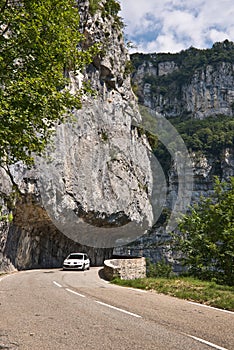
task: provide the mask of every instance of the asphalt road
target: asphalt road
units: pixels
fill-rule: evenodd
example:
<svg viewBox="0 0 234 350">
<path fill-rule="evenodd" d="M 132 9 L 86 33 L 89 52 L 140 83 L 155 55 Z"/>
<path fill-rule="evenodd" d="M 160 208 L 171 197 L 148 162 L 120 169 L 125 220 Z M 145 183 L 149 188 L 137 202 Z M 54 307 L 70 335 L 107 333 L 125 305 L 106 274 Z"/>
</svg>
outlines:
<svg viewBox="0 0 234 350">
<path fill-rule="evenodd" d="M 36 270 L 21 272 L 0 277 L 0 349 L 41 350 L 93 350 L 107 350 L 111 349 L 128 350 L 171 350 L 203 350 L 209 349 L 234 350 L 234 313 L 222 311 L 151 292 L 146 292 L 117 286 L 109 284 L 100 277 L 102 272 L 100 268 L 92 268 L 88 271 Z"/>
</svg>

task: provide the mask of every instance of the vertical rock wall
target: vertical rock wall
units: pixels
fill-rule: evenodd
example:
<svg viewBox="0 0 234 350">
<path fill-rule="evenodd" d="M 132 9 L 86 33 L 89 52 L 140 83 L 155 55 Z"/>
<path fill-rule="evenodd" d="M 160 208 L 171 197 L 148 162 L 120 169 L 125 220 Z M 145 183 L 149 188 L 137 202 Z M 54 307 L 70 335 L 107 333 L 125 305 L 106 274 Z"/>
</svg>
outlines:
<svg viewBox="0 0 234 350">
<path fill-rule="evenodd" d="M 152 179 L 149 147 L 145 137 L 138 135 L 137 129 L 131 124 L 140 118 L 135 99 L 131 89 L 128 67 L 129 57 L 125 48 L 120 21 L 116 13 L 111 13 L 106 6 L 107 1 L 100 1 L 97 10 L 90 14 L 89 1 L 79 1 L 81 30 L 87 39 L 83 45 L 87 46 L 96 42 L 100 43 L 101 51 L 85 72 L 70 72 L 71 84 L 70 88 L 74 91 L 81 88 L 83 82 L 90 80 L 91 85 L 95 92 L 94 96 L 86 96 L 83 101 L 83 109 L 74 112 L 73 118 L 63 125 L 57 125 L 52 147 L 47 149 L 47 159 L 36 159 L 36 166 L 31 171 L 20 163 L 10 167 L 8 174 L 2 168 L 0 182 L 2 212 L 8 219 L 0 222 L 0 270 L 15 268 L 19 269 L 61 266 L 62 261 L 69 252 L 82 250 L 89 253 L 93 265 L 99 265 L 112 254 L 112 246 L 94 246 L 89 239 L 85 245 L 76 237 L 67 234 L 66 228 L 73 228 L 69 212 L 76 216 L 83 223 L 88 224 L 90 228 L 121 226 L 133 221 L 140 223 L 143 217 L 150 224 L 153 219 L 153 213 L 149 198 L 152 188 Z M 19 191 L 15 197 L 12 193 L 15 184 Z M 11 203 L 6 199 L 12 197 Z"/>
<path fill-rule="evenodd" d="M 181 122 L 196 119 L 202 120 L 209 116 L 213 116 L 215 121 L 216 116 L 228 116 L 233 121 L 234 87 L 234 67 L 231 59 L 234 47 L 233 43 L 223 43 L 218 45 L 219 51 L 214 54 L 215 47 L 211 50 L 217 59 L 204 61 L 204 57 L 199 56 L 199 50 L 192 49 L 191 66 L 197 54 L 197 68 L 186 70 L 182 60 L 187 56 L 185 51 L 177 54 L 133 54 L 132 59 L 135 69 L 132 79 L 140 104 L 151 109 L 167 118 L 176 116 Z M 169 237 L 165 229 L 165 220 L 172 211 L 178 192 L 178 178 L 174 161 L 172 159 L 168 173 L 168 193 L 166 206 L 159 221 L 148 234 L 143 236 L 132 244 L 114 249 L 115 253 L 125 255 L 129 253 L 133 256 L 147 256 L 151 261 L 156 262 L 166 257 L 168 261 L 173 261 L 171 249 L 167 242 Z M 213 191 L 214 181 L 214 175 L 218 176 L 223 180 L 228 180 L 230 176 L 234 176 L 234 154 L 233 145 L 229 144 L 229 146 L 225 146 L 221 151 L 217 149 L 217 154 L 201 149 L 197 152 L 191 152 L 193 172 L 193 189 L 191 203 L 199 202 L 201 196 L 205 197 L 210 195 Z M 189 56 L 190 48 L 187 52 Z"/>
<path fill-rule="evenodd" d="M 133 83 L 135 84 L 140 103 L 168 117 L 189 116 L 202 119 L 208 116 L 221 115 L 233 116 L 234 90 L 234 66 L 230 59 L 226 59 L 222 62 L 221 60 L 214 63 L 200 64 L 198 68 L 191 70 L 189 78 L 188 75 L 188 70 L 186 71 L 181 62 L 182 54 L 179 60 L 180 53 L 176 59 L 180 62 L 180 66 L 172 60 L 170 61 L 156 62 L 157 54 L 151 56 L 146 54 L 144 60 L 144 56 L 139 56 L 141 62 L 137 67 L 133 75 Z"/>
</svg>

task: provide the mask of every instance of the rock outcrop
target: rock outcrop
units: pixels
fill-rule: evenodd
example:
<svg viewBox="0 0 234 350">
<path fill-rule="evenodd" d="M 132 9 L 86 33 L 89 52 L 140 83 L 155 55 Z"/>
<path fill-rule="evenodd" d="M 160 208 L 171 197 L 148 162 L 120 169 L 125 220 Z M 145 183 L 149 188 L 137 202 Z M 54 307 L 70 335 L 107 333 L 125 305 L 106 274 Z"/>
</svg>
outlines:
<svg viewBox="0 0 234 350">
<path fill-rule="evenodd" d="M 137 128 L 132 126 L 140 117 L 135 98 L 131 90 L 130 79 L 127 69 L 129 57 L 124 45 L 120 18 L 106 6 L 107 1 L 100 1 L 97 9 L 91 11 L 89 1 L 79 1 L 81 30 L 86 38 L 84 46 L 98 42 L 101 46 L 101 52 L 85 72 L 70 72 L 72 90 L 80 89 L 83 83 L 89 80 L 95 94 L 84 97 L 82 110 L 74 111 L 73 119 L 62 125 L 57 125 L 52 145 L 47 150 L 46 158 L 37 158 L 34 169 L 28 169 L 20 163 L 10 167 L 7 171 L 1 168 L 0 188 L 1 192 L 2 216 L 9 218 L 0 222 L 0 269 L 18 268 L 19 269 L 60 266 L 65 256 L 72 251 L 87 251 L 93 265 L 98 265 L 111 256 L 113 246 L 130 241 L 144 233 L 145 228 L 152 224 L 154 215 L 150 200 L 150 195 L 153 189 L 153 179 L 151 169 L 150 150 L 146 137 L 139 135 Z M 14 188 L 18 188 L 17 195 L 13 195 Z"/>
<path fill-rule="evenodd" d="M 192 48 L 177 54 L 134 54 L 132 58 L 135 68 L 132 80 L 137 89 L 137 93 L 140 103 L 168 117 L 189 116 L 202 119 L 208 116 L 224 114 L 224 115 L 233 116 L 234 91 L 234 68 L 232 55 L 234 50 L 234 44 L 225 40 L 223 43 L 214 44 L 213 49 L 203 50 L 199 50 Z"/>
<path fill-rule="evenodd" d="M 173 122 L 176 118 L 178 127 L 185 122 L 190 123 L 190 135 L 198 130 L 192 126 L 195 120 L 198 126 L 208 118 L 210 124 L 205 124 L 208 129 L 213 127 L 213 123 L 224 118 L 230 125 L 230 129 L 226 128 L 226 133 L 232 133 L 231 140 L 233 140 L 233 127 L 230 123 L 233 119 L 234 93 L 234 67 L 233 62 L 234 44 L 226 41 L 222 43 L 218 43 L 210 50 L 200 50 L 192 49 L 176 54 L 133 54 L 132 59 L 134 67 L 132 82 L 140 104 L 149 108 L 154 116 L 159 114 Z M 196 148 L 196 150 L 190 149 L 193 172 L 193 189 L 190 203 L 199 202 L 201 196 L 205 197 L 210 195 L 213 191 L 214 181 L 214 175 L 218 176 L 223 180 L 227 180 L 234 175 L 234 148 L 230 141 L 228 145 L 223 142 L 223 146 L 214 143 L 213 149 L 206 147 Z M 168 192 L 166 204 L 159 221 L 150 232 L 130 245 L 115 249 L 116 254 L 142 255 L 154 262 L 166 257 L 168 261 L 173 261 L 173 255 L 170 248 L 167 244 L 169 237 L 165 228 L 165 222 L 173 209 L 173 205 L 178 194 L 178 178 L 173 157 L 167 170 Z M 216 132 L 225 135 L 225 129 Z M 203 131 L 206 132 L 205 125 Z"/>
<path fill-rule="evenodd" d="M 28 169 L 21 163 L 0 169 L 0 270 L 23 269 L 45 267 L 59 267 L 67 254 L 72 251 L 86 251 L 91 259 L 92 265 L 100 265 L 105 260 L 110 258 L 115 246 L 115 254 L 145 255 L 155 262 L 165 256 L 169 260 L 173 258 L 166 242 L 168 237 L 165 228 L 165 220 L 171 213 L 178 194 L 178 170 L 176 160 L 172 159 L 171 166 L 165 177 L 149 145 L 149 136 L 136 126 L 141 119 L 136 98 L 131 90 L 130 71 L 130 58 L 124 44 L 121 19 L 117 15 L 118 5 L 111 8 L 111 4 L 116 5 L 115 1 L 104 0 L 92 3 L 86 0 L 79 1 L 80 17 L 80 29 L 85 38 L 84 47 L 100 42 L 101 50 L 84 72 L 68 72 L 71 80 L 70 89 L 76 91 L 89 81 L 94 93 L 84 97 L 82 110 L 74 110 L 72 118 L 65 123 L 56 126 L 53 141 L 47 148 L 45 157 L 36 159 L 34 168 Z M 136 68 L 132 82 L 140 103 L 165 117 L 174 117 L 203 119 L 209 116 L 225 114 L 229 118 L 233 118 L 234 98 L 233 64 L 226 56 L 228 50 L 233 50 L 232 44 L 224 41 L 225 60 L 216 59 L 216 54 L 222 54 L 222 45 L 214 48 L 214 57 L 208 62 L 200 64 L 197 60 L 197 49 L 190 49 L 187 56 L 193 59 L 192 69 L 187 64 L 185 74 L 182 69 L 183 65 L 180 54 L 168 55 L 134 55 L 133 63 Z M 224 180 L 234 174 L 233 146 L 229 145 L 219 152 L 219 159 L 214 155 L 203 151 L 191 153 L 194 185 L 191 201 L 198 201 L 201 195 L 209 195 L 213 187 L 213 175 L 219 174 Z M 144 234 L 156 221 L 160 214 L 163 206 L 164 210 L 157 223 L 148 234 Z"/>
</svg>

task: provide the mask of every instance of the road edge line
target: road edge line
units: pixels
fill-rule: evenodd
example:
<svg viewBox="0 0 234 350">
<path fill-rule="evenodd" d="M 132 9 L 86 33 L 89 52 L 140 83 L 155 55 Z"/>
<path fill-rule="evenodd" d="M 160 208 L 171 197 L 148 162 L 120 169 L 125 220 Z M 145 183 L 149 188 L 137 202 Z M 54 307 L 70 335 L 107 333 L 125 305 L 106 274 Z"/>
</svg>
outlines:
<svg viewBox="0 0 234 350">
<path fill-rule="evenodd" d="M 203 307 L 211 309 L 218 311 L 219 311 L 232 314 L 233 316 L 234 314 L 234 312 L 232 311 L 219 308 L 214 307 L 207 305 L 203 304 L 190 301 L 188 301 L 188 303 L 194 305 Z"/>
<path fill-rule="evenodd" d="M 67 291 L 81 297 L 85 298 L 86 296 L 77 292 L 74 291 L 68 288 L 65 288 L 66 290 Z"/>
<path fill-rule="evenodd" d="M 143 317 L 139 315 L 128 311 L 117 307 L 113 306 L 112 305 L 101 302 L 102 301 L 95 300 L 95 302 L 99 304 L 110 308 L 124 313 L 138 318 L 142 318 Z"/>
<path fill-rule="evenodd" d="M 59 282 L 54 281 L 53 280 L 53 284 L 60 288 L 63 286 L 58 283 Z"/>
<path fill-rule="evenodd" d="M 187 334 L 185 334 L 189 337 L 201 343 L 203 343 L 218 350 L 228 350 L 228 349 L 217 345 L 213 343 L 207 341 L 201 338 L 198 338 L 198 337 Z"/>
</svg>

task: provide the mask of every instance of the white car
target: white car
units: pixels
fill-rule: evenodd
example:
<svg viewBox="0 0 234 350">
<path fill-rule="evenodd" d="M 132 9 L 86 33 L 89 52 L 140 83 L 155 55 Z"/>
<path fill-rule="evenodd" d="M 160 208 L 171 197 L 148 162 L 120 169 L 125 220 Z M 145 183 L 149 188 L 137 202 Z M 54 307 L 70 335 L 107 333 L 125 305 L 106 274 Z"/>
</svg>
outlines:
<svg viewBox="0 0 234 350">
<path fill-rule="evenodd" d="M 87 255 L 86 253 L 70 253 L 66 258 L 63 263 L 63 270 L 73 270 L 75 269 L 84 271 L 85 269 L 89 270 L 90 268 L 90 260 Z"/>
</svg>

